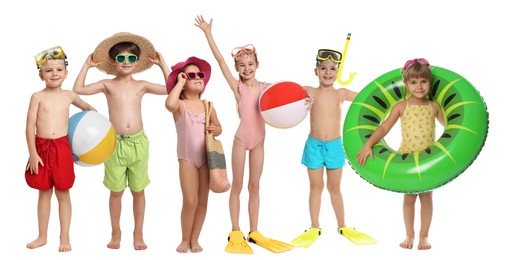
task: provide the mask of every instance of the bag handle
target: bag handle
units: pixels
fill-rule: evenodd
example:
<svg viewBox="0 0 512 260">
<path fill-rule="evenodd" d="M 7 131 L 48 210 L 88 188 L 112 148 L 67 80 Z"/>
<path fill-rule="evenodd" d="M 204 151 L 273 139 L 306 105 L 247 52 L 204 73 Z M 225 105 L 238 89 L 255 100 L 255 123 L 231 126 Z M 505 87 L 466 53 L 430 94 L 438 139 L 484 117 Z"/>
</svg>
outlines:
<svg viewBox="0 0 512 260">
<path fill-rule="evenodd" d="M 203 103 L 205 107 L 205 127 L 207 128 L 209 125 L 210 118 L 211 112 L 213 106 L 212 102 L 205 100 L 203 100 Z M 206 132 L 208 133 L 207 129 Z"/>
</svg>

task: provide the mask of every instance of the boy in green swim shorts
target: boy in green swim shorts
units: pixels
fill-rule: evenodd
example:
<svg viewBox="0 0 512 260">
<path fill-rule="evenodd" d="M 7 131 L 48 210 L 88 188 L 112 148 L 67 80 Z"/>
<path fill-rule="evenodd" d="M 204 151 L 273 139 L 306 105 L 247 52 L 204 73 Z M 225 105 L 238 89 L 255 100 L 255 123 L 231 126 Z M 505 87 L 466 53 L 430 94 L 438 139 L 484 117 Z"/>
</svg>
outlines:
<svg viewBox="0 0 512 260">
<path fill-rule="evenodd" d="M 311 220 L 311 226 L 303 234 L 292 240 L 292 244 L 298 247 L 309 247 L 321 234 L 319 219 L 322 192 L 324 187 L 324 171 L 326 172 L 328 189 L 331 199 L 332 206 L 337 220 L 338 232 L 357 244 L 366 244 L 375 243 L 374 239 L 345 225 L 343 200 L 340 187 L 343 167 L 345 163 L 345 155 L 342 144 L 341 132 L 342 114 L 342 106 L 344 101 L 352 101 L 358 93 L 344 88 L 333 88 L 337 78 L 338 70 L 342 60 L 342 53 L 334 50 L 320 49 L 317 54 L 315 72 L 319 80 L 319 87 L 303 86 L 309 95 L 310 117 L 310 132 L 303 151 L 302 163 L 307 167 L 310 183 L 309 207 Z M 360 240 L 353 239 L 356 235 Z"/>
<path fill-rule="evenodd" d="M 104 163 L 106 175 L 105 173 L 104 184 L 109 190 L 115 192 L 121 192 L 128 186 L 132 192 L 138 192 L 143 191 L 150 182 L 148 174 L 149 144 L 148 138 L 143 130 L 131 135 L 116 134 L 116 146 L 112 156 Z"/>
<path fill-rule="evenodd" d="M 146 70 L 154 64 L 159 65 L 164 75 L 164 83 L 170 72 L 160 53 L 156 52 L 151 42 L 140 36 L 123 32 L 114 35 L 104 40 L 98 45 L 93 54 L 89 55 L 76 80 L 73 90 L 79 94 L 90 95 L 103 92 L 107 100 L 109 112 L 109 117 L 116 131 L 116 147 L 112 155 L 105 163 L 105 170 L 104 185 L 111 191 L 109 203 L 112 231 L 111 241 L 106 246 L 111 249 L 119 249 L 121 238 L 120 218 L 121 212 L 121 200 L 125 188 L 129 187 L 133 197 L 134 230 L 133 237 L 135 250 L 143 250 L 148 248 L 143 239 L 143 224 L 145 209 L 145 197 L 144 190 L 150 181 L 148 175 L 148 159 L 149 143 L 143 129 L 141 106 L 143 95 L 147 93 L 159 95 L 167 95 L 166 84 L 156 84 L 141 80 L 132 79 L 132 74 Z M 115 75 L 114 79 L 105 79 L 85 86 L 86 75 L 90 67 L 95 67 L 108 74 Z"/>
</svg>

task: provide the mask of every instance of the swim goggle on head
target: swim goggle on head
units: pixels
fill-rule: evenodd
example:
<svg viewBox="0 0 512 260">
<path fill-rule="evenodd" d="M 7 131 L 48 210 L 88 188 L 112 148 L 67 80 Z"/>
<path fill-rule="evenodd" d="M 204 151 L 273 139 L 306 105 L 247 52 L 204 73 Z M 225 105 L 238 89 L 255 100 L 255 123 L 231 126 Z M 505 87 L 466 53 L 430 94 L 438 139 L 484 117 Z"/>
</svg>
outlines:
<svg viewBox="0 0 512 260">
<path fill-rule="evenodd" d="M 241 57 L 247 57 L 256 53 L 256 49 L 252 44 L 248 44 L 242 47 L 237 47 L 233 49 L 231 53 L 232 57 L 236 58 Z"/>
<path fill-rule="evenodd" d="M 51 48 L 50 48 L 41 52 L 35 56 L 35 58 L 36 64 L 38 69 L 41 70 L 43 65 L 49 60 L 47 59 L 51 59 L 55 60 L 60 59 L 65 61 L 65 65 L 68 65 L 67 60 L 66 62 L 67 57 L 61 46 L 56 46 Z"/>
<path fill-rule="evenodd" d="M 404 71 L 414 64 L 414 63 L 419 62 L 417 63 L 423 64 L 427 66 L 430 66 L 429 62 L 424 58 L 418 58 L 410 60 L 409 60 L 405 63 L 403 69 L 402 67 L 402 71 Z"/>
<path fill-rule="evenodd" d="M 342 53 L 338 51 L 327 49 L 319 49 L 317 55 L 316 60 L 319 61 L 325 61 L 329 59 L 336 63 L 341 63 L 342 61 Z"/>
</svg>

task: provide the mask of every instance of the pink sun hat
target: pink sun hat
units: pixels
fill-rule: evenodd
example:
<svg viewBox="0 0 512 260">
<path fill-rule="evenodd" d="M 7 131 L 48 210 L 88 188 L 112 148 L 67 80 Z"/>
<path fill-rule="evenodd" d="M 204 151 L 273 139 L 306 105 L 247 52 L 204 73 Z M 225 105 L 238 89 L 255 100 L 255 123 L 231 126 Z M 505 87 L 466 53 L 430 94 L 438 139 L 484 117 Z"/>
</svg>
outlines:
<svg viewBox="0 0 512 260">
<path fill-rule="evenodd" d="M 211 74 L 211 68 L 210 64 L 206 61 L 193 56 L 187 59 L 186 61 L 177 63 L 171 67 L 172 72 L 169 75 L 167 82 L 166 83 L 167 91 L 169 94 L 177 83 L 177 77 L 183 70 L 187 65 L 193 64 L 199 67 L 199 70 L 205 74 L 204 80 L 204 86 L 201 92 L 202 95 L 210 78 Z"/>
</svg>

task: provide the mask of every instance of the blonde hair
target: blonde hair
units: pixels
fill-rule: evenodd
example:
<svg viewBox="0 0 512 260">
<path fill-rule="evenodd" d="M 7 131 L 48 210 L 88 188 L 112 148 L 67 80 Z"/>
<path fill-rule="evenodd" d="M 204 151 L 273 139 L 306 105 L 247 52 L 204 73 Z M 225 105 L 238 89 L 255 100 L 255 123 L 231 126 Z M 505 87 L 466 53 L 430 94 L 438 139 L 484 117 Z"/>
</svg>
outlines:
<svg viewBox="0 0 512 260">
<path fill-rule="evenodd" d="M 404 84 L 409 80 L 413 78 L 423 78 L 428 79 L 430 83 L 432 79 L 432 73 L 431 68 L 429 62 L 425 59 L 421 58 L 407 61 L 401 71 Z M 428 100 L 433 100 L 432 94 L 430 91 L 427 96 Z M 404 101 L 407 95 L 407 89 L 408 88 L 404 87 Z"/>
</svg>

